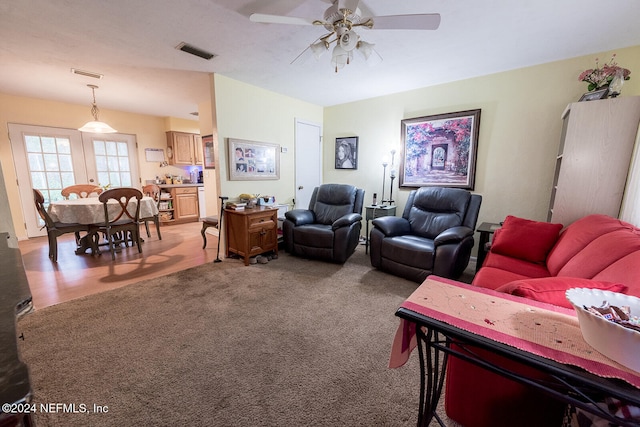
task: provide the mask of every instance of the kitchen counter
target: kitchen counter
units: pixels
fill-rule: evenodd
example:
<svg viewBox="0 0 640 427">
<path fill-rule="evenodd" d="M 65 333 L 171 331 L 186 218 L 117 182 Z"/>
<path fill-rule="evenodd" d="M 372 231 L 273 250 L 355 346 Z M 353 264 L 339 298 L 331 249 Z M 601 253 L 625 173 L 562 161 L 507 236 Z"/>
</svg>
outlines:
<svg viewBox="0 0 640 427">
<path fill-rule="evenodd" d="M 192 187 L 200 187 L 204 185 L 203 183 L 190 183 L 188 184 L 159 184 L 160 189 L 161 188 L 173 188 Z"/>
</svg>

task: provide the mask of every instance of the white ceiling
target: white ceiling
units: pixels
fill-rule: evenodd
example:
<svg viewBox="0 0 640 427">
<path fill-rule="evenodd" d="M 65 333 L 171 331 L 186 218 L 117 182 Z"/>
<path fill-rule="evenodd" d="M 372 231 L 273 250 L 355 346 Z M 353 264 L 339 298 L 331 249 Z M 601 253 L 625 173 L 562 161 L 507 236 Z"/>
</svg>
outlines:
<svg viewBox="0 0 640 427">
<path fill-rule="evenodd" d="M 438 12 L 443 18 L 437 31 L 357 30 L 363 40 L 373 43 L 384 61 L 374 67 L 368 67 L 359 56 L 337 74 L 331 69 L 329 53 L 317 61 L 308 53 L 295 63 L 290 64 L 308 45 L 327 32 L 322 27 L 251 23 L 248 18 L 251 13 L 261 13 L 320 18 L 329 4 L 324 0 L 16 0 L 0 2 L 0 93 L 90 105 L 91 93 L 86 84 L 97 84 L 96 98 L 99 107 L 162 116 L 190 118 L 199 103 L 208 97 L 208 73 L 215 73 L 319 105 L 328 106 L 578 56 L 640 44 L 640 1 L 636 0 L 488 0 L 402 0 L 362 0 L 362 15 L 387 15 Z M 182 41 L 219 55 L 207 61 L 174 49 Z M 102 73 L 106 77 L 97 80 L 72 74 L 70 68 Z M 545 82 L 530 82 L 543 88 Z"/>
</svg>

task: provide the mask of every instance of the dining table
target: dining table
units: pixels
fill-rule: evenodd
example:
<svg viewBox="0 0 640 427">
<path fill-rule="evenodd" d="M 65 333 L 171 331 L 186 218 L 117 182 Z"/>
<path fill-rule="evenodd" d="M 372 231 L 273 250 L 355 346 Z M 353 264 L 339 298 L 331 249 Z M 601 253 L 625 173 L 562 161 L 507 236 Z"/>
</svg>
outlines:
<svg viewBox="0 0 640 427">
<path fill-rule="evenodd" d="M 90 225 L 94 224 L 101 225 L 105 223 L 105 217 L 103 204 L 98 197 L 87 197 L 89 198 L 67 199 L 50 202 L 47 211 L 53 222 L 83 224 Z M 156 201 L 152 197 L 144 196 L 140 201 L 140 210 L 139 217 L 144 218 L 153 217 L 159 213 Z M 95 250 L 91 236 L 85 235 L 79 240 L 76 254 L 86 253 L 87 249 Z M 113 199 L 106 203 L 110 219 L 117 215 L 121 210 L 119 203 Z M 129 212 L 133 215 L 135 211 L 137 200 L 132 198 L 127 207 Z"/>
</svg>

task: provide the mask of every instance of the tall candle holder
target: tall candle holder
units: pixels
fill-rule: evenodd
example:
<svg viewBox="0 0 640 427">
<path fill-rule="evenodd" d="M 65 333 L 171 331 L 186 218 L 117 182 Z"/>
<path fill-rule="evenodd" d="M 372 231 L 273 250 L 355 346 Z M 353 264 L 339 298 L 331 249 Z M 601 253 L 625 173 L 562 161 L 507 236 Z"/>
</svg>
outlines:
<svg viewBox="0 0 640 427">
<path fill-rule="evenodd" d="M 396 177 L 396 170 L 394 164 L 394 159 L 396 151 L 397 150 L 393 149 L 390 151 L 391 155 L 390 180 L 390 192 L 389 199 L 385 201 L 383 197 L 383 204 L 386 202 L 390 205 L 394 204 L 393 195 L 393 183 Z"/>
<path fill-rule="evenodd" d="M 384 196 L 385 192 L 386 174 L 386 168 L 388 164 L 389 163 L 385 160 L 384 159 L 382 164 L 383 166 L 383 182 L 382 189 L 383 187 L 382 194 L 382 199 L 381 205 L 384 205 L 386 201 Z"/>
<path fill-rule="evenodd" d="M 394 168 L 392 166 L 391 170 L 390 175 L 391 184 L 390 182 L 390 192 L 389 201 L 388 199 L 389 205 L 390 205 L 394 204 L 393 195 L 393 183 L 396 176 L 396 172 Z"/>
</svg>

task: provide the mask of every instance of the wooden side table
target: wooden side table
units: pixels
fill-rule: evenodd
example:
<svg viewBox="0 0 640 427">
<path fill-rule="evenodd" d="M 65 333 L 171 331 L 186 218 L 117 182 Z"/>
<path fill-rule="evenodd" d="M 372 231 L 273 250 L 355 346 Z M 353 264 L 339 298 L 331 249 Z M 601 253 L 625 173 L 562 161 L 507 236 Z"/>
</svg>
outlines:
<svg viewBox="0 0 640 427">
<path fill-rule="evenodd" d="M 225 209 L 227 258 L 232 252 L 244 258 L 245 265 L 249 265 L 249 258 L 267 252 L 272 251 L 277 255 L 278 250 L 277 233 L 277 217 L 278 209 L 275 207 L 262 207 L 258 206 L 251 209 L 239 210 Z"/>
<path fill-rule="evenodd" d="M 365 207 L 366 230 L 365 253 L 366 254 L 368 253 L 369 239 L 369 222 L 374 219 L 381 217 L 388 216 L 396 216 L 396 206 L 394 205 L 382 206 L 384 205 L 371 205 Z"/>
<path fill-rule="evenodd" d="M 480 233 L 480 237 L 476 265 L 476 273 L 480 269 L 486 257 L 487 251 L 487 243 L 489 243 L 490 237 L 497 229 L 501 228 L 501 224 L 497 223 L 484 222 L 475 230 Z"/>
</svg>

